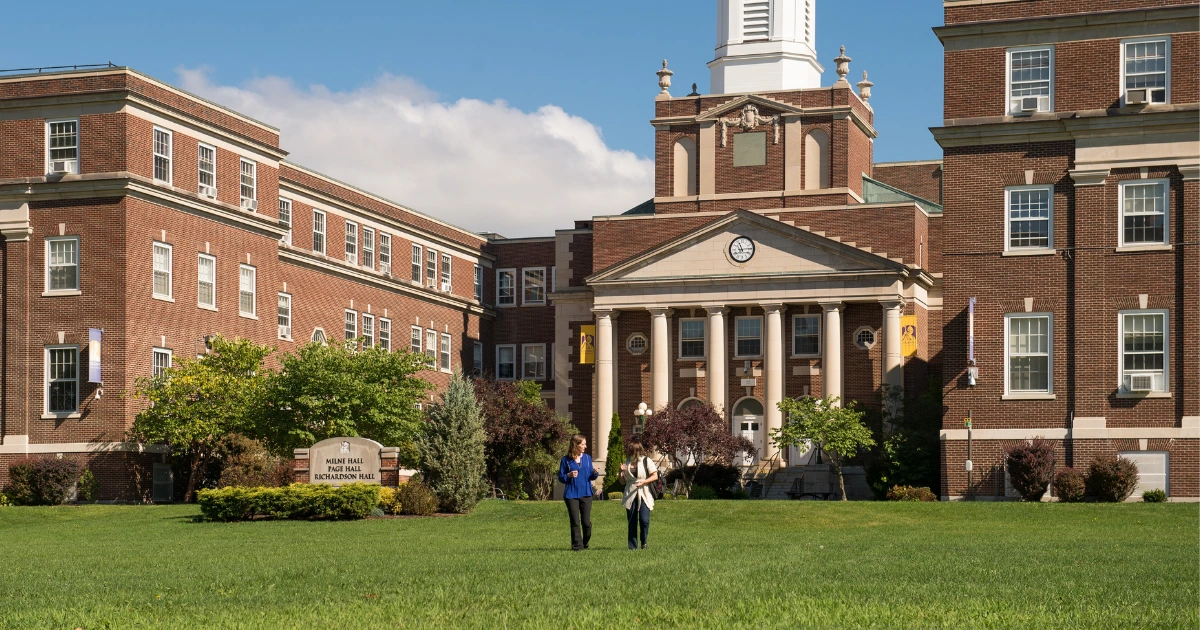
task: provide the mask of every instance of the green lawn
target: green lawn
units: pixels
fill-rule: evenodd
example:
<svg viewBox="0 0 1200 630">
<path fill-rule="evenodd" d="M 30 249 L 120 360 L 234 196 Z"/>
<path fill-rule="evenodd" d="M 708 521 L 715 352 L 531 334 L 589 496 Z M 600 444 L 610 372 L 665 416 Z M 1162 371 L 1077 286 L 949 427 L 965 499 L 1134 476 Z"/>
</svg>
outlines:
<svg viewBox="0 0 1200 630">
<path fill-rule="evenodd" d="M 0 508 L 0 628 L 234 628 L 599 627 L 762 628 L 766 627 L 961 628 L 1197 627 L 1200 574 L 1200 507 L 1194 504 L 929 504 L 786 502 L 663 501 L 654 513 L 650 551 L 626 550 L 624 514 L 614 502 L 596 503 L 592 550 L 571 553 L 563 504 L 487 502 L 467 517 L 327 522 L 196 523 L 194 506 L 124 507 Z"/>
</svg>

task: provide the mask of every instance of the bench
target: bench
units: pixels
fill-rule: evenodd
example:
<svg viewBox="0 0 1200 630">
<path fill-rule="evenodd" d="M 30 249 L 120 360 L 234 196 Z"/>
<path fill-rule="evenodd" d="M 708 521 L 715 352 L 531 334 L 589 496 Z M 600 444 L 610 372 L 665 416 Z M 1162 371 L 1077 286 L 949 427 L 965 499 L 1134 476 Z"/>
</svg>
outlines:
<svg viewBox="0 0 1200 630">
<path fill-rule="evenodd" d="M 829 500 L 831 493 L 805 491 L 803 484 L 803 476 L 795 478 L 790 489 L 785 494 L 792 500 L 797 500 L 809 496 L 823 500 Z"/>
</svg>

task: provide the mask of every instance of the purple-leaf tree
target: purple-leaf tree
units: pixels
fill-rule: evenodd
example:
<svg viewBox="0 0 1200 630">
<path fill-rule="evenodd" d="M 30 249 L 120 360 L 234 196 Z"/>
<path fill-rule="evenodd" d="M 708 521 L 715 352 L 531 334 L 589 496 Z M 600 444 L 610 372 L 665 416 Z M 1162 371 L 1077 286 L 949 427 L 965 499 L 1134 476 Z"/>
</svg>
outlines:
<svg viewBox="0 0 1200 630">
<path fill-rule="evenodd" d="M 752 441 L 732 433 L 729 425 L 711 405 L 691 405 L 681 409 L 665 409 L 656 413 L 646 420 L 643 439 L 646 446 L 670 458 L 672 467 L 680 470 L 685 487 L 690 495 L 693 480 L 698 466 L 703 463 L 724 464 L 729 466 L 740 453 L 752 453 L 755 449 Z"/>
</svg>

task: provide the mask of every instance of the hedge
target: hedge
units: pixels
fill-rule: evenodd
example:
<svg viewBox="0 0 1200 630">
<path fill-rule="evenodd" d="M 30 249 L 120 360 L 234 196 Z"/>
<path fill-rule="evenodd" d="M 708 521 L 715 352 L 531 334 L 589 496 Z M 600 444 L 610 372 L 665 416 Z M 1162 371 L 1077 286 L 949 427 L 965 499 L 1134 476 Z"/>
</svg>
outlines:
<svg viewBox="0 0 1200 630">
<path fill-rule="evenodd" d="M 17 505 L 59 505 L 68 501 L 72 488 L 80 478 L 82 467 L 77 461 L 67 458 L 36 457 L 20 459 L 9 467 L 9 485 L 6 491 L 8 498 Z"/>
<path fill-rule="evenodd" d="M 380 486 L 354 483 L 337 488 L 332 486 L 313 484 L 295 484 L 280 488 L 263 488 L 233 487 L 210 490 L 201 490 L 198 494 L 198 501 L 202 512 L 208 519 L 216 521 L 240 521 L 258 518 L 279 519 L 362 519 L 370 515 L 380 502 Z"/>
</svg>

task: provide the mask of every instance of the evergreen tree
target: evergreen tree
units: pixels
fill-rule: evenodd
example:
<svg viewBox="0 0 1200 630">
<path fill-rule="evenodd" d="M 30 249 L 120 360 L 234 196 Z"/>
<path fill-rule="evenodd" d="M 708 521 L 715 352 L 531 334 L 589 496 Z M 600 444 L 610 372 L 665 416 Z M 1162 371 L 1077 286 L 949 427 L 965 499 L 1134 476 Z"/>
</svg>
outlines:
<svg viewBox="0 0 1200 630">
<path fill-rule="evenodd" d="M 604 483 L 604 493 L 623 491 L 623 485 L 620 481 L 620 467 L 626 458 L 621 435 L 621 425 L 618 414 L 614 413 L 612 420 L 612 426 L 608 439 L 608 445 Z"/>
<path fill-rule="evenodd" d="M 457 370 L 440 402 L 430 409 L 428 420 L 416 441 L 424 479 L 438 498 L 443 510 L 460 513 L 469 513 L 486 494 L 485 434 L 482 406 L 476 399 L 473 384 Z"/>
</svg>

